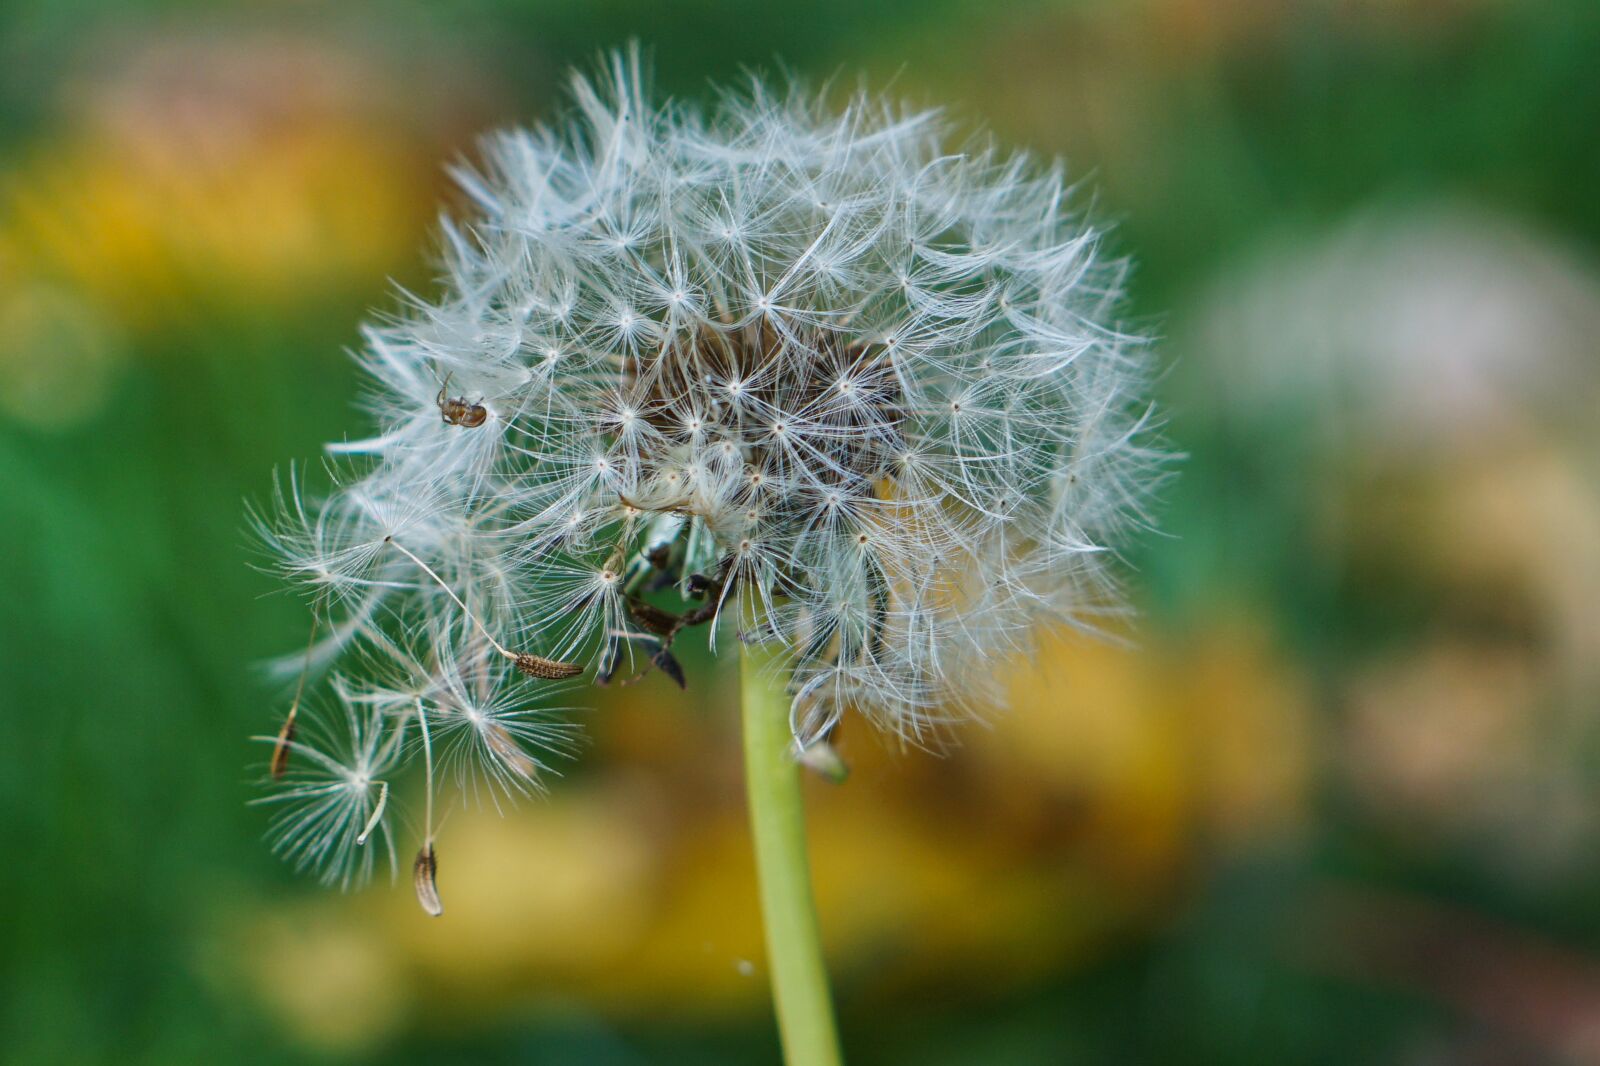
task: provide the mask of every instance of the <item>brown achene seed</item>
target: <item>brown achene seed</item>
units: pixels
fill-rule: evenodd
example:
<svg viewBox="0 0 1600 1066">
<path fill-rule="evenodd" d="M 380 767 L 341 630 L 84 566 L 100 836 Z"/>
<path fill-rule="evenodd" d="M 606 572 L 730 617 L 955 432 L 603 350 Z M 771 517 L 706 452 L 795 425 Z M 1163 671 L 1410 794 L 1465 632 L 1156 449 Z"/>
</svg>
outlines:
<svg viewBox="0 0 1600 1066">
<path fill-rule="evenodd" d="M 291 744 L 295 737 L 297 726 L 297 706 L 291 708 L 282 725 L 276 739 L 270 763 L 270 775 L 275 780 L 282 778 L 287 769 Z"/>
<path fill-rule="evenodd" d="M 550 659 L 527 652 L 516 652 L 512 656 L 515 665 L 519 672 L 531 678 L 546 680 L 558 680 L 570 678 L 582 673 L 583 669 L 582 665 Z"/>
<path fill-rule="evenodd" d="M 433 845 L 430 841 L 420 849 L 414 862 L 413 870 L 415 891 L 419 904 L 426 913 L 434 917 L 442 916 L 443 909 L 437 886 L 437 856 Z"/>
</svg>

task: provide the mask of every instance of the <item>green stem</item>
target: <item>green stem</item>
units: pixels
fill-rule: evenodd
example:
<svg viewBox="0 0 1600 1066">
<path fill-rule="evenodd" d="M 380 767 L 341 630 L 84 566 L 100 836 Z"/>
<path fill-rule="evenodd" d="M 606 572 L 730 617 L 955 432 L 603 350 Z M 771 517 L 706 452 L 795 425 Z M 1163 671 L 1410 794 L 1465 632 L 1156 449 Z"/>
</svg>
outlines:
<svg viewBox="0 0 1600 1066">
<path fill-rule="evenodd" d="M 786 1066 L 838 1066 L 842 1062 L 809 874 L 799 763 L 795 762 L 781 655 L 746 645 L 741 652 L 741 693 L 747 796 L 754 844 L 769 971 Z"/>
</svg>

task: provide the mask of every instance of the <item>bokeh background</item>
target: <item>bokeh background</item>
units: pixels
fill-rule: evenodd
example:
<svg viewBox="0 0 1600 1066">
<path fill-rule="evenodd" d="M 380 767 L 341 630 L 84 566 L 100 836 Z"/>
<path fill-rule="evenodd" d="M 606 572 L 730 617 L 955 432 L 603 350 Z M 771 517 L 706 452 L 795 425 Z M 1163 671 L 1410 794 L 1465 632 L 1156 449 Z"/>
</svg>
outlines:
<svg viewBox="0 0 1600 1066">
<path fill-rule="evenodd" d="M 241 509 L 267 491 L 272 469 L 359 428 L 348 347 L 367 308 L 393 307 L 393 282 L 428 288 L 427 240 L 449 161 L 471 153 L 479 130 L 556 113 L 566 69 L 634 36 L 651 49 L 662 90 L 691 99 L 750 65 L 883 88 L 1067 161 L 1139 267 L 1133 312 L 1162 339 L 1170 439 L 1189 456 L 1163 507 L 1163 529 L 1129 554 L 1141 619 L 1122 644 L 1047 635 L 1040 661 L 1004 663 L 1017 708 L 941 755 L 899 751 L 846 726 L 847 785 L 810 785 L 817 878 L 847 1045 L 855 1064 L 1600 1063 L 1600 6 L 1590 0 L 1065 0 L 1011 4 L 899 0 L 763 4 L 645 0 L 233 3 L 10 0 L 0 11 L 0 1059 L 18 1063 L 775 1063 L 727 677 L 682 696 L 659 678 L 606 696 L 582 716 L 593 740 L 548 799 L 510 813 L 454 811 L 444 921 L 424 920 L 404 884 L 345 897 L 292 878 L 262 846 L 249 734 L 274 731 L 288 696 L 259 666 L 304 641 L 302 608 L 252 565 Z"/>
</svg>

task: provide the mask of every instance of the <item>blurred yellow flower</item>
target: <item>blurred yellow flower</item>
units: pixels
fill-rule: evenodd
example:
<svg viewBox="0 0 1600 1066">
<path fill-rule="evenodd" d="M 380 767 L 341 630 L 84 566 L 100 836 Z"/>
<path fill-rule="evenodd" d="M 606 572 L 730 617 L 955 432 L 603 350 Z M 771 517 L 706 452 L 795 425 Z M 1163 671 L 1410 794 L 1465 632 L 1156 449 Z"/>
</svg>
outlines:
<svg viewBox="0 0 1600 1066">
<path fill-rule="evenodd" d="M 8 177 L 2 206 L 3 237 L 25 270 L 69 286 L 136 329 L 187 317 L 214 304 L 259 312 L 318 297 L 331 285 L 368 285 L 404 259 L 419 227 L 418 205 L 425 195 L 400 147 L 363 131 L 329 124 L 247 144 L 232 159 L 204 161 L 152 153 L 96 139 L 50 146 Z"/>
<path fill-rule="evenodd" d="M 26 150 L 0 174 L 0 256 L 18 276 L 67 289 L 131 329 L 144 329 L 218 311 L 256 316 L 315 301 L 340 290 L 365 292 L 409 259 L 433 200 L 438 148 L 404 116 L 374 101 L 384 95 L 367 83 L 380 76 L 339 50 L 310 42 L 199 37 L 136 49 L 97 81 L 62 130 Z"/>
</svg>

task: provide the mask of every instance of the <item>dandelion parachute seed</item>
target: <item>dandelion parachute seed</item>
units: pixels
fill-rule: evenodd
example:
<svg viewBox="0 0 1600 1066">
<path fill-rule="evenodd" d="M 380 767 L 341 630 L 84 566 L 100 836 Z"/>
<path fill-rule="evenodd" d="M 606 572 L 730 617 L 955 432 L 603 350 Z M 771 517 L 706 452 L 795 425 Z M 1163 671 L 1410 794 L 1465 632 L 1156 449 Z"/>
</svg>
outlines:
<svg viewBox="0 0 1600 1066">
<path fill-rule="evenodd" d="M 294 755 L 292 762 L 283 755 L 283 771 L 273 780 L 274 791 L 256 801 L 274 808 L 268 831 L 275 850 L 299 869 L 317 874 L 324 883 L 355 888 L 369 880 L 375 864 L 374 849 L 363 847 L 373 836 L 381 837 L 392 868 L 395 860 L 393 841 L 385 816 L 387 787 L 383 782 L 399 762 L 399 738 L 379 709 L 349 701 L 339 688 L 335 689 L 340 714 L 314 714 L 309 704 L 301 718 L 305 725 L 289 738 L 263 736 L 256 739 L 273 745 L 275 764 L 280 750 Z"/>
</svg>

